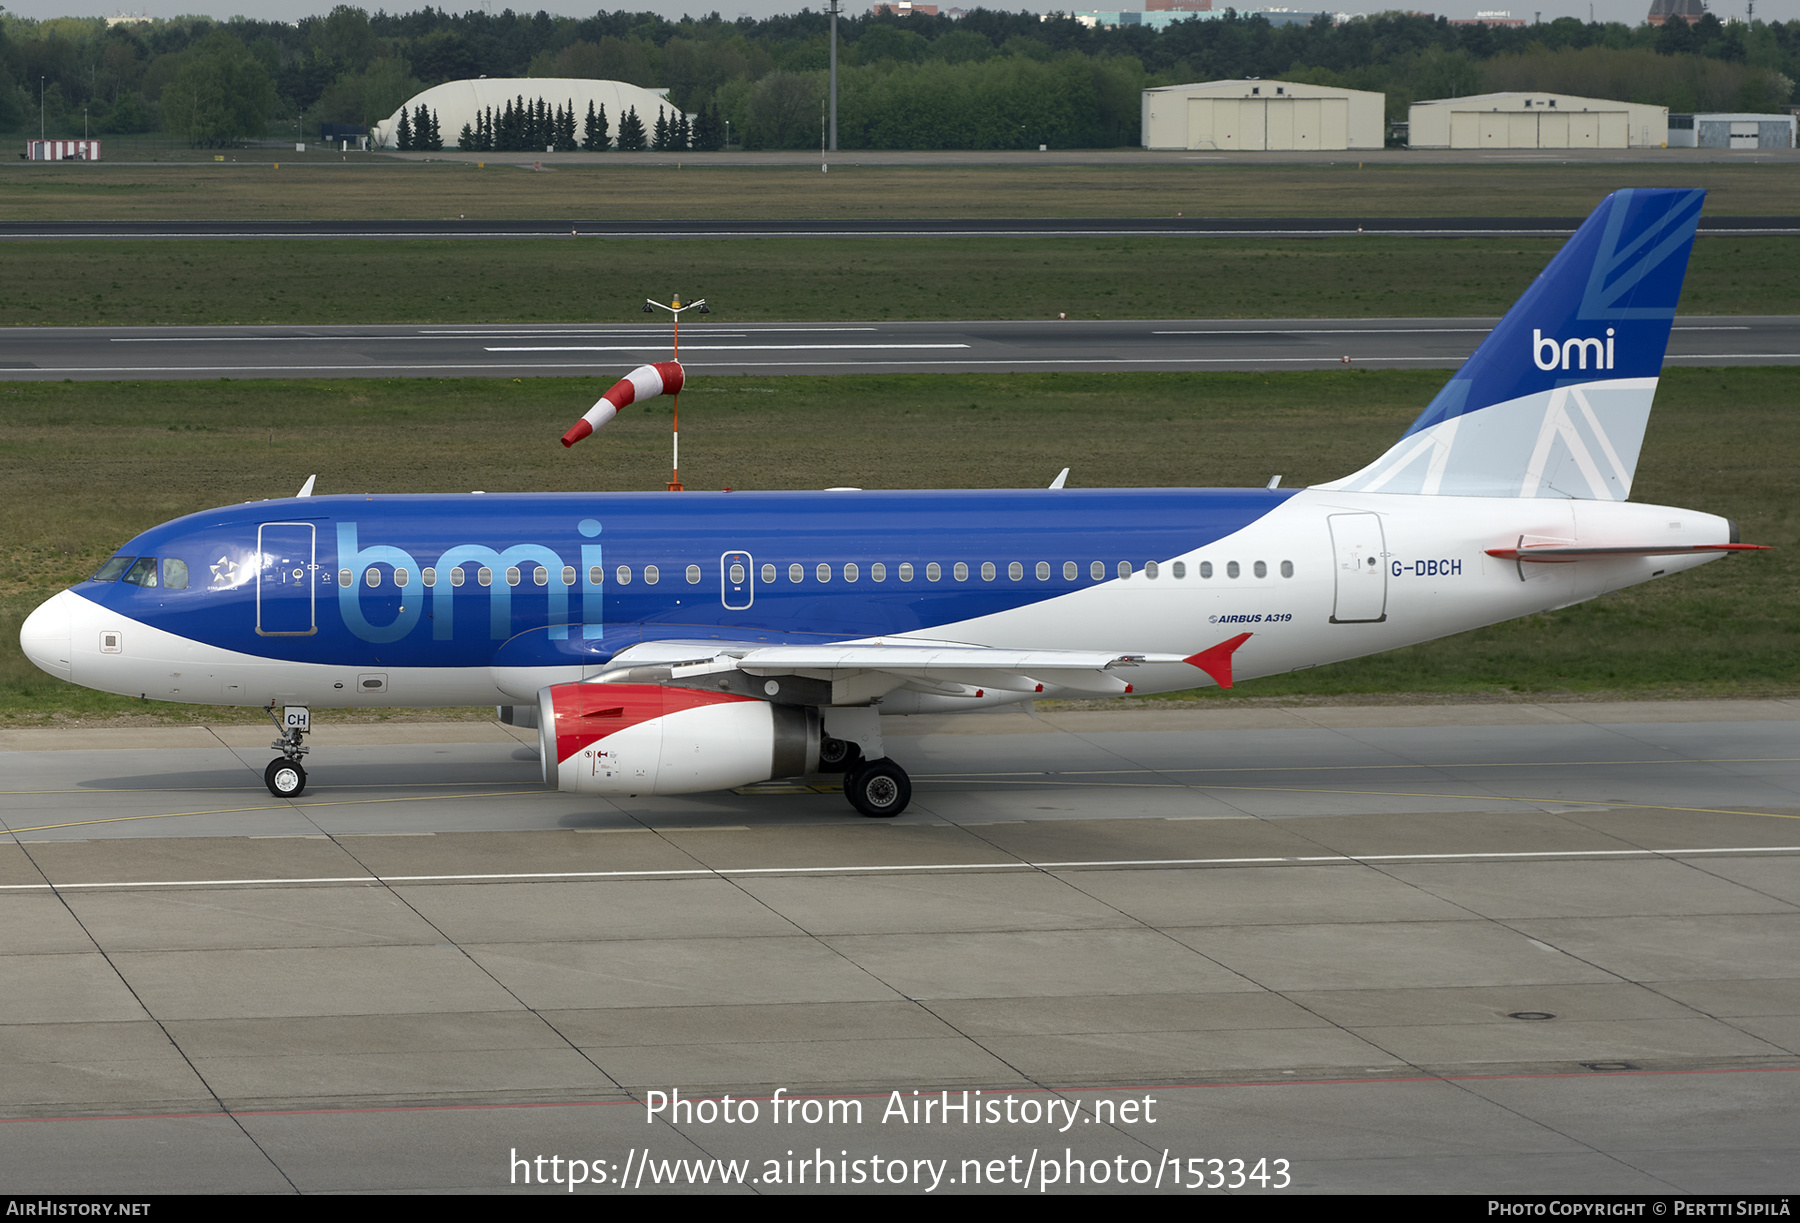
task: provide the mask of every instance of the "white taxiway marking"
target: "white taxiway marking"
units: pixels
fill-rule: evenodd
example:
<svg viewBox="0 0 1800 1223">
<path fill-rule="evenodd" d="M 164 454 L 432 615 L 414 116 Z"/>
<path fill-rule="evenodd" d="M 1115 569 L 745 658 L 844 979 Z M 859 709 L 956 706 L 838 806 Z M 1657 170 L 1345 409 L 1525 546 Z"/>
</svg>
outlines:
<svg viewBox="0 0 1800 1223">
<path fill-rule="evenodd" d="M 909 343 L 903 344 L 874 343 L 866 344 L 691 344 L 689 351 L 797 351 L 842 350 L 866 351 L 875 350 L 928 350 L 969 349 L 971 345 L 964 343 Z M 485 347 L 486 352 L 638 352 L 650 346 L 661 347 L 660 343 L 652 342 L 643 345 L 624 347 L 572 346 L 539 346 Z"/>
<path fill-rule="evenodd" d="M 1693 855 L 1800 853 L 1800 846 L 1738 846 L 1656 850 L 1647 849 L 1292 856 L 1192 859 L 1100 860 L 1028 862 L 1016 860 L 957 864 L 936 863 L 895 865 L 789 866 L 754 868 L 702 868 L 401 876 L 366 875 L 337 877 L 81 882 L 0 885 L 0 891 L 73 889 L 366 884 L 527 881 L 553 879 L 602 879 L 783 874 L 849 874 L 905 872 L 1146 868 L 1176 868 L 1300 864 L 1350 864 L 1380 862 L 1563 859 L 1610 857 L 1680 858 Z"/>
</svg>

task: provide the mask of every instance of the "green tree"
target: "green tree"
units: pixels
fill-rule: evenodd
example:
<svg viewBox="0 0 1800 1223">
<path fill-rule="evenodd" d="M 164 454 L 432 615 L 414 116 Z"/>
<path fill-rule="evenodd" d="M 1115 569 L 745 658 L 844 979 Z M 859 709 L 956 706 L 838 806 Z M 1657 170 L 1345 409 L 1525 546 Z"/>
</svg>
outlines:
<svg viewBox="0 0 1800 1223">
<path fill-rule="evenodd" d="M 644 126 L 633 105 L 620 121 L 617 146 L 621 151 L 643 151 L 646 141 Z"/>
<path fill-rule="evenodd" d="M 196 146 L 217 147 L 263 133 L 275 100 L 274 84 L 266 70 L 235 37 L 222 31 L 210 35 L 198 45 L 192 58 L 172 76 L 162 91 L 163 112 L 170 129 Z"/>
</svg>

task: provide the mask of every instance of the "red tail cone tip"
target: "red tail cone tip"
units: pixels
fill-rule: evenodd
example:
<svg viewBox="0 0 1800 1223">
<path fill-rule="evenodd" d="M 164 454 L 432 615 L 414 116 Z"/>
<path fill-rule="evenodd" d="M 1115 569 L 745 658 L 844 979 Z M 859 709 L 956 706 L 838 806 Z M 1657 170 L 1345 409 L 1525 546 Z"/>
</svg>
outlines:
<svg viewBox="0 0 1800 1223">
<path fill-rule="evenodd" d="M 593 432 L 593 426 L 585 419 L 581 419 L 560 439 L 565 448 L 570 447 Z"/>
</svg>

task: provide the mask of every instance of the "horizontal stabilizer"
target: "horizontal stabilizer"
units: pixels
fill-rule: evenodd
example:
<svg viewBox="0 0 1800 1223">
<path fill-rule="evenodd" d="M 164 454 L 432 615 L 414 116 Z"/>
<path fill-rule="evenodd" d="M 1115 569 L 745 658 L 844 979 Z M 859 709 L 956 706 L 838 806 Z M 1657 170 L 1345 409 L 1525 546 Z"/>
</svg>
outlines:
<svg viewBox="0 0 1800 1223">
<path fill-rule="evenodd" d="M 1498 559 L 1529 563 L 1563 563 L 1636 556 L 1644 557 L 1690 555 L 1705 553 L 1769 550 L 1771 546 L 1736 543 L 1722 544 L 1615 546 L 1600 547 L 1576 545 L 1530 545 L 1519 547 L 1487 549 L 1487 554 Z"/>
</svg>

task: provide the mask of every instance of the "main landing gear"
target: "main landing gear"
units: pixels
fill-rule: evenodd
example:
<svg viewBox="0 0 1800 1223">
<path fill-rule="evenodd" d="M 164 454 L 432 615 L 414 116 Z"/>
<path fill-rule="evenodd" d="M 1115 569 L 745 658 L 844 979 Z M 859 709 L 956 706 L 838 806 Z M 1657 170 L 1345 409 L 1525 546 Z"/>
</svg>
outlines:
<svg viewBox="0 0 1800 1223">
<path fill-rule="evenodd" d="M 286 707 L 279 716 L 272 705 L 266 709 L 281 736 L 270 745 L 282 754 L 265 768 L 264 781 L 271 794 L 278 798 L 295 798 L 304 792 L 307 778 L 299 759 L 311 750 L 302 743 L 303 736 L 310 728 L 309 711 L 301 707 Z"/>
<path fill-rule="evenodd" d="M 844 775 L 843 791 L 850 804 L 865 817 L 886 818 L 900 815 L 910 803 L 911 789 L 910 778 L 902 767 L 890 758 L 866 760 L 860 746 L 856 743 L 828 736 L 822 739 L 820 749 L 820 772 Z"/>
</svg>

